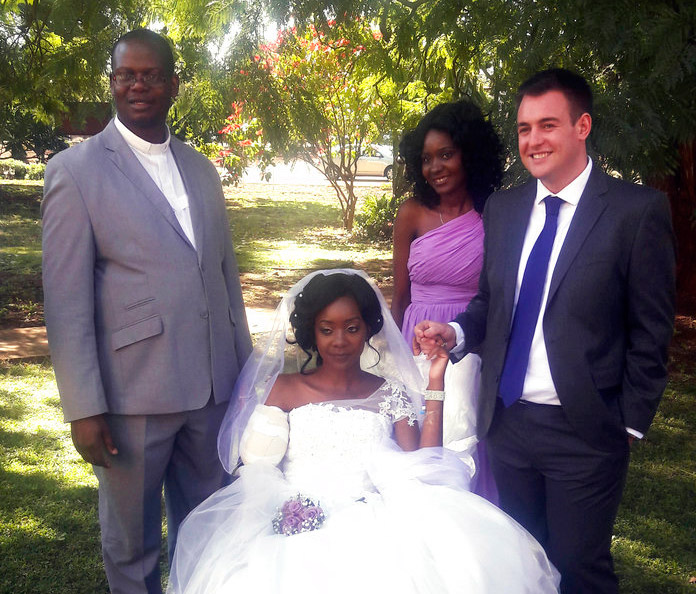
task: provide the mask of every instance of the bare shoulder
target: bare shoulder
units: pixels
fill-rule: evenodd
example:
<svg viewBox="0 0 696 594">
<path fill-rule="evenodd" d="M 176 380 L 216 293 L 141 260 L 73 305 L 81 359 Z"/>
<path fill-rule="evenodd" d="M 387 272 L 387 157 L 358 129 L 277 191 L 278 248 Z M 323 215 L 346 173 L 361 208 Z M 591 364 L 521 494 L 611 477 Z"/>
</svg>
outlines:
<svg viewBox="0 0 696 594">
<path fill-rule="evenodd" d="M 410 243 L 414 239 L 420 234 L 420 230 L 427 215 L 427 208 L 422 205 L 411 197 L 401 204 L 397 213 L 394 226 L 394 236 L 395 242 L 406 240 Z"/>
<path fill-rule="evenodd" d="M 306 392 L 306 382 L 303 375 L 299 373 L 281 374 L 277 377 L 265 405 L 278 407 L 287 412 L 296 407 L 302 394 Z"/>
<path fill-rule="evenodd" d="M 397 221 L 411 222 L 415 225 L 420 219 L 427 212 L 427 208 L 412 198 L 408 198 L 399 207 L 396 217 Z"/>
</svg>

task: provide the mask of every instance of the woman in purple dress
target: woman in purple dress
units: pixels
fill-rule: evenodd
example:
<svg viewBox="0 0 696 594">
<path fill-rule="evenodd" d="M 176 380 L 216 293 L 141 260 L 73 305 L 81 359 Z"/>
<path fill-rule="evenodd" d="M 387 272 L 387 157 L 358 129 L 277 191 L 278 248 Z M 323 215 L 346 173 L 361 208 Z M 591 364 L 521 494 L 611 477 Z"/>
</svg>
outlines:
<svg viewBox="0 0 696 594">
<path fill-rule="evenodd" d="M 481 216 L 485 200 L 500 183 L 502 176 L 502 146 L 491 124 L 473 103 L 464 100 L 453 103 L 441 104 L 425 115 L 415 129 L 406 133 L 401 143 L 400 152 L 405 161 L 407 178 L 413 183 L 413 195 L 402 204 L 395 220 L 393 253 L 394 289 L 391 311 L 406 340 L 411 343 L 415 324 L 425 319 L 448 322 L 464 310 L 477 291 L 483 260 L 483 225 Z M 462 362 L 448 367 L 447 386 L 458 386 L 458 393 L 449 395 L 445 416 L 444 439 L 448 448 L 475 456 L 477 466 L 474 487 L 476 493 L 497 503 L 497 492 L 487 462 L 484 443 L 477 443 L 475 435 L 475 415 L 480 363 L 478 356 L 469 354 Z"/>
</svg>

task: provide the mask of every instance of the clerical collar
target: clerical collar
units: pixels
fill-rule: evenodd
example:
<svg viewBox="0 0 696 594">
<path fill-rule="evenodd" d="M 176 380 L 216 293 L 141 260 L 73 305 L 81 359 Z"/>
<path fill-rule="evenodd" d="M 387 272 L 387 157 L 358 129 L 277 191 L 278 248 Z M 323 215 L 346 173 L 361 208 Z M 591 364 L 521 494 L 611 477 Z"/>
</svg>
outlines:
<svg viewBox="0 0 696 594">
<path fill-rule="evenodd" d="M 142 153 L 153 155 L 166 153 L 169 147 L 171 137 L 168 126 L 167 128 L 166 126 L 167 134 L 165 141 L 159 144 L 151 143 L 141 138 L 128 129 L 119 119 L 118 116 L 115 116 L 115 125 L 118 130 L 130 147 Z"/>
</svg>

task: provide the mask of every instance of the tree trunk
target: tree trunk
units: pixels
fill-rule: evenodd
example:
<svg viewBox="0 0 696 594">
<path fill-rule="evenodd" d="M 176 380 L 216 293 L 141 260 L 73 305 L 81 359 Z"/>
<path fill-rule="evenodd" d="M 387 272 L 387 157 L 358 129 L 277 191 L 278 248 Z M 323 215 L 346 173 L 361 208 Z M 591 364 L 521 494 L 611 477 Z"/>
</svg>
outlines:
<svg viewBox="0 0 696 594">
<path fill-rule="evenodd" d="M 671 206 L 673 223 L 677 245 L 677 293 L 678 307 L 683 304 L 692 304 L 696 302 L 696 139 L 680 144 L 679 149 L 679 161 L 676 171 L 672 175 L 648 180 L 648 184 L 666 193 L 669 198 Z"/>
<path fill-rule="evenodd" d="M 401 163 L 395 160 L 393 171 L 392 184 L 392 193 L 391 206 L 395 209 L 400 204 L 411 189 L 411 185 L 405 177 L 405 166 Z"/>
</svg>

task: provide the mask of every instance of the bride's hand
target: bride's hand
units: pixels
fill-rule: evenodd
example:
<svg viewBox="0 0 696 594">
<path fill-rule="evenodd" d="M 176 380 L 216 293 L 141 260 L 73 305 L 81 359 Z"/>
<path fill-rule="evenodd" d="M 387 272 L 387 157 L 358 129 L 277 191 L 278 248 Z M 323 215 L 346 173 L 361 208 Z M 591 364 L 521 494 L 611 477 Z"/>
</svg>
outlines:
<svg viewBox="0 0 696 594">
<path fill-rule="evenodd" d="M 449 352 L 444 348 L 439 346 L 430 351 L 430 363 L 428 389 L 437 390 L 444 390 L 444 378 L 445 372 L 449 358 Z"/>
</svg>

